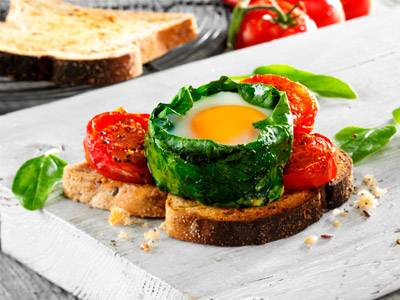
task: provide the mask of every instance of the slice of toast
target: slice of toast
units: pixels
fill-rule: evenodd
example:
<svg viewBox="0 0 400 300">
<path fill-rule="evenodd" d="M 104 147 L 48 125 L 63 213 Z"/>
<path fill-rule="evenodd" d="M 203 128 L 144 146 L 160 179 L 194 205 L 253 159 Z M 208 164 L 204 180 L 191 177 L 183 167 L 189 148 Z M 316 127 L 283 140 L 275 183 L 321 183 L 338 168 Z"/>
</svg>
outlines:
<svg viewBox="0 0 400 300">
<path fill-rule="evenodd" d="M 281 199 L 273 202 L 266 206 L 240 209 L 228 208 L 219 208 L 203 205 L 195 201 L 187 200 L 172 195 L 168 196 L 166 204 L 166 231 L 169 236 L 180 240 L 203 244 L 222 246 L 239 246 L 264 244 L 276 240 L 288 237 L 301 231 L 321 218 L 325 210 L 338 207 L 350 197 L 353 188 L 352 179 L 352 162 L 350 157 L 342 151 L 337 151 L 338 174 L 335 179 L 326 185 L 318 189 L 294 192 L 283 195 Z"/>
<path fill-rule="evenodd" d="M 168 194 L 160 191 L 156 186 L 145 184 L 134 184 L 126 183 L 109 179 L 97 173 L 86 163 L 86 162 L 67 166 L 64 171 L 63 184 L 64 192 L 65 196 L 75 201 L 84 203 L 95 208 L 110 210 L 114 207 L 118 207 L 122 209 L 132 216 L 158 218 L 163 218 L 165 214 L 165 202 Z"/>
<path fill-rule="evenodd" d="M 0 22 L 0 75 L 26 80 L 48 80 L 64 84 L 91 84 L 98 85 L 109 84 L 129 79 L 142 74 L 142 65 L 166 53 L 173 48 L 194 39 L 198 35 L 194 15 L 183 13 L 161 13 L 122 11 L 90 8 L 83 8 L 58 0 L 11 0 L 9 13 L 5 22 Z"/>
</svg>

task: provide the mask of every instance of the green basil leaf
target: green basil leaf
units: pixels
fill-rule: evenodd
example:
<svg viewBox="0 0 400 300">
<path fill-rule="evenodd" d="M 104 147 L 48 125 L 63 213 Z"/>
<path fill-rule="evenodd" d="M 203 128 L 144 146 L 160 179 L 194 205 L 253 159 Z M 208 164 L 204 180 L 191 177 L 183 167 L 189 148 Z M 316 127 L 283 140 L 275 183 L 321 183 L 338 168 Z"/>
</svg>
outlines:
<svg viewBox="0 0 400 300">
<path fill-rule="evenodd" d="M 392 112 L 393 118 L 395 122 L 395 123 L 400 125 L 400 107 L 398 108 L 397 108 Z"/>
<path fill-rule="evenodd" d="M 64 168 L 67 164 L 64 160 L 52 154 L 48 155 L 43 155 L 29 160 L 24 163 L 17 172 L 12 185 L 12 191 L 19 200 L 23 207 L 29 210 L 36 210 L 43 207 L 56 184 L 61 181 Z"/>
<path fill-rule="evenodd" d="M 354 126 L 350 126 L 342 129 L 335 135 L 335 139 L 339 142 L 339 146 L 345 151 L 352 157 L 354 163 L 359 162 L 367 156 L 381 149 L 389 142 L 392 137 L 397 131 L 395 126 L 390 124 L 381 128 L 365 128 Z"/>
<path fill-rule="evenodd" d="M 282 76 L 294 81 L 298 82 L 304 85 L 317 94 L 322 97 L 333 97 L 351 99 L 355 99 L 358 97 L 356 93 L 350 85 L 339 79 L 331 76 L 314 74 L 313 73 L 297 69 L 289 65 L 279 64 L 272 65 L 268 65 L 259 67 L 255 69 L 254 74 L 273 74 Z"/>
</svg>

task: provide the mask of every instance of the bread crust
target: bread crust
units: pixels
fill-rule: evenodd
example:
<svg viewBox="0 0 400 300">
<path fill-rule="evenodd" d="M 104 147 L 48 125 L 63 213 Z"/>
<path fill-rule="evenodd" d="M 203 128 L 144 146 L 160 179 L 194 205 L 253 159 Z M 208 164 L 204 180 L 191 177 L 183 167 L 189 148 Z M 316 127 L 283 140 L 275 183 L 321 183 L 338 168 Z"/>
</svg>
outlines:
<svg viewBox="0 0 400 300">
<path fill-rule="evenodd" d="M 341 151 L 337 152 L 338 173 L 337 177 L 325 186 L 315 190 L 293 192 L 285 195 L 280 199 L 265 206 L 240 209 L 228 208 L 218 208 L 206 206 L 194 201 L 187 200 L 169 194 L 166 204 L 166 231 L 169 236 L 180 240 L 203 244 L 222 246 L 238 246 L 263 244 L 293 235 L 303 230 L 321 218 L 325 210 L 339 206 L 349 198 L 352 190 L 352 162 L 348 155 Z"/>
<path fill-rule="evenodd" d="M 139 49 L 138 51 L 116 57 L 102 59 L 88 60 L 68 60 L 58 59 L 47 56 L 39 57 L 29 56 L 0 52 L 0 76 L 8 76 L 16 80 L 44 80 L 53 82 L 64 85 L 76 85 L 80 84 L 85 85 L 105 85 L 124 81 L 139 76 L 142 72 L 142 62 L 140 56 Z"/>
<path fill-rule="evenodd" d="M 346 152 L 342 151 L 337 151 L 336 158 L 337 163 L 338 161 L 338 173 L 335 179 L 334 179 L 325 186 L 326 204 L 327 209 L 332 209 L 336 208 L 340 206 L 349 199 L 354 189 L 353 183 L 352 160 Z"/>
<path fill-rule="evenodd" d="M 155 218 L 163 218 L 165 215 L 165 201 L 167 197 L 167 193 L 160 191 L 156 186 L 145 184 L 136 184 L 126 183 L 109 179 L 96 172 L 85 162 L 67 166 L 64 171 L 63 181 L 64 195 L 76 202 L 81 202 L 87 204 L 92 207 L 109 210 L 114 206 L 121 208 L 133 216 Z"/>
</svg>

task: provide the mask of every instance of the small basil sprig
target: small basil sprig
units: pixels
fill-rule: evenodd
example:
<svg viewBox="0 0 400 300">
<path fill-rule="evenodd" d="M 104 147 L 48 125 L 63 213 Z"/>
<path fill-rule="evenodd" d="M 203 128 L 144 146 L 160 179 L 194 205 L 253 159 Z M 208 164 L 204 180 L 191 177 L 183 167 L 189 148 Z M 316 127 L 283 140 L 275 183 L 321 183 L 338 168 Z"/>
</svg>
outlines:
<svg viewBox="0 0 400 300">
<path fill-rule="evenodd" d="M 275 64 L 258 67 L 254 70 L 254 74 L 273 74 L 282 76 L 294 81 L 298 82 L 304 85 L 317 94 L 322 97 L 331 97 L 351 99 L 355 99 L 358 97 L 357 94 L 351 86 L 345 82 L 335 77 L 330 76 L 326 75 L 321 75 L 297 69 L 289 65 L 281 64 Z"/>
<path fill-rule="evenodd" d="M 392 124 L 391 124 L 378 128 L 365 128 L 354 126 L 350 126 L 342 129 L 335 135 L 335 139 L 339 142 L 339 146 L 351 156 L 355 164 L 369 155 L 376 152 L 384 147 L 390 140 L 397 131 L 396 126 Z M 393 113 L 394 118 L 397 123 L 400 111 L 400 110 L 396 109 Z"/>
<path fill-rule="evenodd" d="M 42 208 L 46 202 L 49 196 L 52 192 L 57 183 L 61 182 L 64 168 L 67 164 L 65 161 L 53 154 L 42 155 L 27 161 L 19 168 L 13 181 L 12 187 L 12 191 L 19 200 L 23 207 L 29 210 L 36 210 Z"/>
</svg>

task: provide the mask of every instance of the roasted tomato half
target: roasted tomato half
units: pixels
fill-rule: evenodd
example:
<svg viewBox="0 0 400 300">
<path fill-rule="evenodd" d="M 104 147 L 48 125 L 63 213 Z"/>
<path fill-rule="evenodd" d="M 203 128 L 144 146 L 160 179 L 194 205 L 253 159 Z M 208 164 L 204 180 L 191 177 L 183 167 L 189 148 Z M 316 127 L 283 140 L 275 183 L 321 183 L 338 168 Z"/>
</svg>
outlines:
<svg viewBox="0 0 400 300">
<path fill-rule="evenodd" d="M 319 187 L 331 181 L 337 174 L 336 149 L 332 142 L 326 137 L 320 134 L 310 134 L 304 133 L 294 137 L 293 149 L 291 157 L 284 171 L 284 175 L 283 179 L 286 190 L 305 190 Z"/>
<path fill-rule="evenodd" d="M 244 80 L 245 83 L 261 83 L 273 86 L 279 90 L 286 92 L 289 102 L 294 121 L 294 134 L 305 133 L 310 133 L 313 129 L 318 109 L 318 104 L 314 95 L 303 85 L 280 76 L 268 74 L 266 75 L 255 75 Z"/>
<path fill-rule="evenodd" d="M 144 138 L 147 131 L 149 114 L 132 114 L 122 110 L 120 111 L 102 113 L 96 116 L 87 124 L 87 133 L 84 142 L 85 155 L 88 162 L 96 171 L 108 178 L 115 180 L 132 183 L 148 183 L 152 182 L 152 178 L 147 166 L 147 161 L 144 154 Z"/>
</svg>

